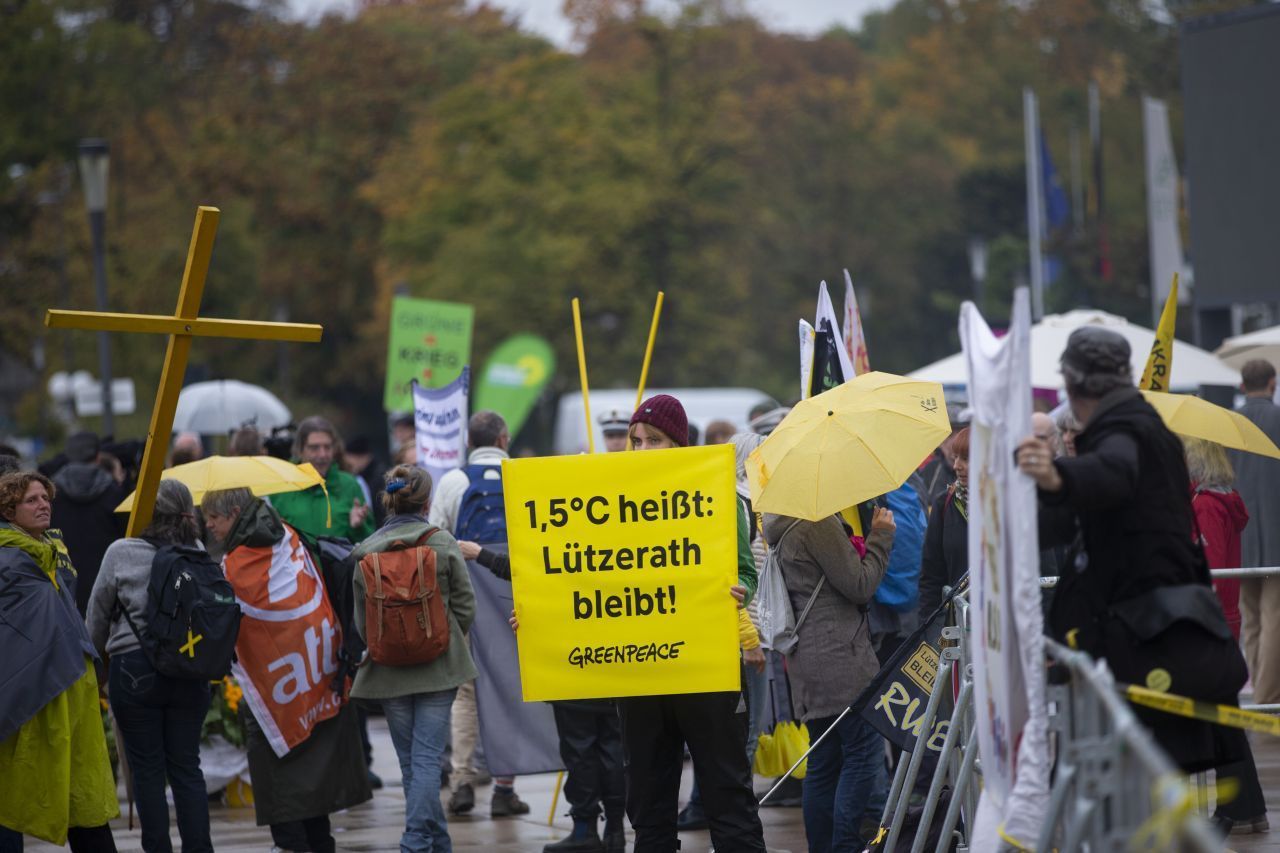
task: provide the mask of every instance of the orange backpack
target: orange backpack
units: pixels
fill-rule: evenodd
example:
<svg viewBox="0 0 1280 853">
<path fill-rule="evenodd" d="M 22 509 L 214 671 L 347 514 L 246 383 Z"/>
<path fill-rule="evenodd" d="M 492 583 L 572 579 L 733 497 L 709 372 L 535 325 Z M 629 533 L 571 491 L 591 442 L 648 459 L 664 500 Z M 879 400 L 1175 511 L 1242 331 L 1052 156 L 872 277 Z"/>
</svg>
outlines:
<svg viewBox="0 0 1280 853">
<path fill-rule="evenodd" d="M 399 540 L 392 542 L 386 551 L 367 554 L 359 563 L 366 587 L 365 615 L 368 652 L 374 662 L 388 666 L 404 666 L 428 663 L 444 654 L 449 645 L 450 627 L 437 579 L 436 552 L 424 543 L 439 528 L 432 528 L 417 541 Z"/>
</svg>

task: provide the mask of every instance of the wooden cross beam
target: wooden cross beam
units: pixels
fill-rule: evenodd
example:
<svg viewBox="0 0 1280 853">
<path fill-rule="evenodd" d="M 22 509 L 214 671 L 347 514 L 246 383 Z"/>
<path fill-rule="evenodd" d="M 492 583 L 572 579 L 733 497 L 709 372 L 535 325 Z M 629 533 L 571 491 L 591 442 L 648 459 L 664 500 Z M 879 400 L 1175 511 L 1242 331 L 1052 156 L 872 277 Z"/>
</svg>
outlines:
<svg viewBox="0 0 1280 853">
<path fill-rule="evenodd" d="M 133 507 L 128 526 L 128 536 L 138 537 L 150 522 L 193 337 L 213 337 L 319 343 L 323 329 L 320 325 L 199 318 L 199 309 L 220 216 L 218 208 L 200 206 L 197 212 L 176 310 L 173 316 L 145 315 L 49 310 L 44 321 L 48 328 L 167 334 L 169 338 L 161 379 L 154 405 Z"/>
</svg>

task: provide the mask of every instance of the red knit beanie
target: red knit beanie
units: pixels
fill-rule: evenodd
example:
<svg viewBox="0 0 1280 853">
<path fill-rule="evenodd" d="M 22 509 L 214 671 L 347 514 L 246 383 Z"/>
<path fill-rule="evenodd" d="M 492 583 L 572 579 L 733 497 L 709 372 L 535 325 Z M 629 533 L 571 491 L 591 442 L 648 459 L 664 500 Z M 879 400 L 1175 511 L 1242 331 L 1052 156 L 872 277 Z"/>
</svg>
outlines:
<svg viewBox="0 0 1280 853">
<path fill-rule="evenodd" d="M 686 448 L 689 444 L 689 430 L 687 416 L 682 405 L 675 397 L 660 393 L 643 402 L 630 419 L 630 426 L 643 423 L 660 430 L 679 446 Z"/>
</svg>

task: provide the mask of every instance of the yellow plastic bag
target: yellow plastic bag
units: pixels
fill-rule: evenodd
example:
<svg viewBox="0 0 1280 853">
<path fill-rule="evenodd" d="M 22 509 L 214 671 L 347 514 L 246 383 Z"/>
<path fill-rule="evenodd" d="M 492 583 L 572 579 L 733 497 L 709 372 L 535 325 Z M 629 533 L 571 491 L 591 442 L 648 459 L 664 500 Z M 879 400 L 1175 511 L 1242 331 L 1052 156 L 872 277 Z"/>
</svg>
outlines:
<svg viewBox="0 0 1280 853">
<path fill-rule="evenodd" d="M 774 730 L 774 740 L 781 742 L 781 753 L 783 760 L 783 767 L 781 772 L 786 772 L 793 764 L 801 759 L 809 749 L 810 742 L 808 730 L 804 725 L 793 721 L 781 723 Z M 792 776 L 798 779 L 803 779 L 806 773 L 807 761 L 800 764 Z"/>
<path fill-rule="evenodd" d="M 787 770 L 782 761 L 780 745 L 772 733 L 761 733 L 758 738 L 754 761 L 754 773 L 773 779 L 779 776 Z"/>
<path fill-rule="evenodd" d="M 783 775 L 809 749 L 809 735 L 804 725 L 789 720 L 776 725 L 772 733 L 759 735 L 754 764 L 754 770 L 757 774 L 768 777 L 777 777 Z M 804 779 L 807 761 L 800 765 L 792 776 L 798 779 Z"/>
</svg>

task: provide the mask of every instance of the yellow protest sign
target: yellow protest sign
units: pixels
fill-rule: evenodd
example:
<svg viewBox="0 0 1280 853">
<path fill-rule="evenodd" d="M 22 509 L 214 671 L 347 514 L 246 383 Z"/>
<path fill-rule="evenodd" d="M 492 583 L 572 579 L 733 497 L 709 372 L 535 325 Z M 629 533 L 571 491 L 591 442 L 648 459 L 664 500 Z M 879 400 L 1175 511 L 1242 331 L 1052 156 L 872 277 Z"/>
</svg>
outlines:
<svg viewBox="0 0 1280 853">
<path fill-rule="evenodd" d="M 728 590 L 737 580 L 737 507 L 731 447 L 724 446 L 511 460 L 503 462 L 504 491 L 515 606 L 520 625 L 517 638 L 524 701 L 539 701 L 738 690 L 740 686 L 736 605 Z"/>
</svg>

